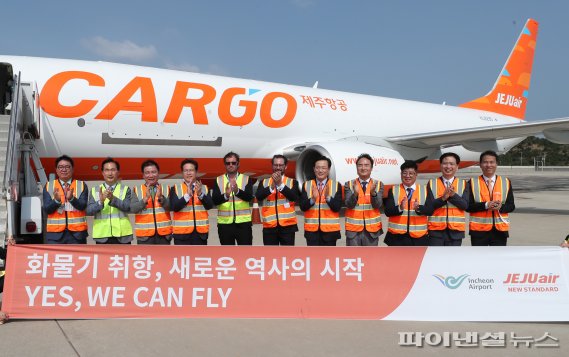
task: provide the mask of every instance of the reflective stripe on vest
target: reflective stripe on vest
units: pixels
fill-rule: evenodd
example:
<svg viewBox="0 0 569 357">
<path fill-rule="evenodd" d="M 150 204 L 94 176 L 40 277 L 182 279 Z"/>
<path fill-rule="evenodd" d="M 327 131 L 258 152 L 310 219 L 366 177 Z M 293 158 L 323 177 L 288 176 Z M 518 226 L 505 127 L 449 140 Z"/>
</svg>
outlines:
<svg viewBox="0 0 569 357">
<path fill-rule="evenodd" d="M 276 227 L 278 222 L 278 226 L 289 226 L 297 224 L 297 221 L 295 209 L 295 202 L 289 200 L 276 188 L 272 193 L 259 203 L 261 207 L 261 216 L 264 228 L 272 228 Z M 282 180 L 283 184 L 292 190 L 294 183 L 293 179 L 283 176 Z M 273 178 L 265 178 L 262 183 L 263 187 L 270 187 L 273 183 Z"/>
<path fill-rule="evenodd" d="M 172 233 L 172 227 L 170 219 L 170 212 L 165 210 L 158 201 L 157 195 L 155 195 L 154 199 L 147 203 L 147 207 L 135 215 L 135 232 L 137 237 L 150 237 L 156 234 L 164 236 Z M 145 198 L 147 187 L 143 183 L 142 185 L 134 187 L 134 191 L 138 198 Z M 163 194 L 168 192 L 168 186 L 162 185 L 161 186 Z"/>
<path fill-rule="evenodd" d="M 63 193 L 63 188 L 59 180 L 56 179 L 46 183 L 46 190 L 53 200 L 55 188 L 59 189 L 62 206 L 52 213 L 47 215 L 47 221 L 46 232 L 63 232 L 66 228 L 70 231 L 84 231 L 88 230 L 85 211 L 74 210 L 68 211 L 63 210 L 63 207 L 65 207 L 66 199 Z M 79 198 L 85 187 L 84 182 L 80 180 L 73 180 L 69 188 L 69 189 L 73 189 L 73 194 L 76 199 Z"/>
<path fill-rule="evenodd" d="M 103 203 L 103 209 L 94 215 L 92 235 L 94 239 L 101 238 L 131 236 L 133 232 L 128 214 L 110 205 L 110 200 L 106 199 Z M 124 186 L 117 182 L 112 195 L 123 201 L 127 195 L 128 186 Z M 105 186 L 102 184 L 98 187 L 93 187 L 91 193 L 91 194 L 95 201 L 99 201 L 99 190 L 96 188 L 106 190 Z"/>
<path fill-rule="evenodd" d="M 471 212 L 470 215 L 469 229 L 475 231 L 490 231 L 494 225 L 498 231 L 508 231 L 510 223 L 509 216 L 507 213 L 499 213 L 492 210 L 485 210 L 478 212 Z M 483 176 L 480 176 L 476 179 L 471 179 L 471 190 L 473 195 L 474 201 L 480 203 L 492 201 L 491 196 Z M 492 197 L 500 200 L 504 204 L 509 193 L 510 187 L 510 180 L 501 176 L 496 176 L 496 180 L 493 189 Z"/>
<path fill-rule="evenodd" d="M 230 196 L 228 201 L 217 206 L 218 209 L 217 224 L 225 224 L 238 223 L 251 222 L 251 211 L 249 202 L 242 200 L 231 192 Z M 247 175 L 239 174 L 236 180 L 236 184 L 240 190 L 244 190 L 247 185 L 249 178 Z M 226 185 L 229 181 L 226 175 L 222 175 L 216 178 L 216 181 L 222 195 L 224 194 Z"/>
<path fill-rule="evenodd" d="M 326 201 L 326 197 L 319 194 L 317 202 L 308 210 L 304 212 L 304 227 L 305 231 L 314 232 L 320 230 L 324 232 L 334 232 L 340 230 L 339 213 L 331 210 Z M 304 189 L 307 193 L 309 200 L 312 196 L 312 189 L 317 190 L 317 184 L 315 180 L 313 180 L 304 183 Z M 336 195 L 338 183 L 336 181 L 328 179 L 327 184 L 329 196 L 333 197 Z"/>
<path fill-rule="evenodd" d="M 378 195 L 381 185 L 381 181 L 370 179 L 371 180 L 366 187 L 365 193 L 359 179 L 356 179 L 349 182 L 349 187 L 352 192 L 358 191 L 358 200 L 356 206 L 351 209 L 346 209 L 345 216 L 346 218 L 345 227 L 347 231 L 360 232 L 364 230 L 364 228 L 369 232 L 377 232 L 382 228 L 381 215 L 379 209 L 373 208 L 371 204 L 371 196 L 370 187 L 372 182 L 376 182 L 376 187 L 375 191 Z"/>
<path fill-rule="evenodd" d="M 182 210 L 173 213 L 173 234 L 190 234 L 195 230 L 199 233 L 209 233 L 209 216 L 207 211 L 203 205 L 196 192 L 193 192 L 193 194 Z M 179 183 L 175 185 L 175 193 L 179 199 L 183 199 L 188 190 L 186 183 Z M 208 193 L 208 189 L 206 185 L 202 185 L 202 191 L 206 196 Z"/>
<path fill-rule="evenodd" d="M 452 230 L 461 231 L 465 231 L 466 224 L 465 211 L 458 208 L 449 201 L 447 200 L 445 205 L 436 209 L 431 216 L 428 217 L 428 230 L 445 230 L 447 227 Z M 441 177 L 438 178 L 429 180 L 429 185 L 434 198 L 442 197 L 446 188 Z M 456 194 L 461 195 L 464 193 L 466 183 L 465 179 L 455 178 L 452 185 Z"/>
<path fill-rule="evenodd" d="M 421 216 L 416 214 L 415 209 L 408 210 L 408 207 L 405 207 L 401 215 L 389 217 L 388 222 L 388 231 L 394 234 L 404 234 L 409 233 L 410 237 L 415 238 L 421 238 L 427 234 L 427 216 Z M 427 195 L 426 186 L 418 184 L 416 184 L 416 188 L 411 198 L 411 202 L 417 200 L 420 205 L 424 205 Z M 400 185 L 391 187 L 395 205 L 399 205 L 406 195 L 405 187 L 401 184 Z"/>
</svg>

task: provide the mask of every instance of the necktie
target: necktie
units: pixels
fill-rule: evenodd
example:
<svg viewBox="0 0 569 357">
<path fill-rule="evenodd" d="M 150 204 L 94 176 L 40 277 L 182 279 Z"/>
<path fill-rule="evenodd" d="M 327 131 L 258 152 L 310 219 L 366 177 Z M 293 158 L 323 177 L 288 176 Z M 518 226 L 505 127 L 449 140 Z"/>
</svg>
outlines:
<svg viewBox="0 0 569 357">
<path fill-rule="evenodd" d="M 490 193 L 494 192 L 493 191 L 493 189 L 494 185 L 493 180 L 489 179 L 487 182 L 487 185 Z"/>
<path fill-rule="evenodd" d="M 321 191 L 323 190 L 323 184 L 322 182 L 318 182 L 318 190 Z"/>
<path fill-rule="evenodd" d="M 450 187 L 452 185 L 450 181 L 446 181 L 446 187 Z"/>
<path fill-rule="evenodd" d="M 152 197 L 154 197 L 156 193 L 156 187 L 154 186 L 150 186 L 149 189 Z"/>
<path fill-rule="evenodd" d="M 409 201 L 412 197 L 413 193 L 413 189 L 411 188 L 407 188 L 407 197 Z"/>
<path fill-rule="evenodd" d="M 363 181 L 362 183 L 361 181 L 362 189 L 365 195 L 366 190 L 367 182 Z"/>
</svg>

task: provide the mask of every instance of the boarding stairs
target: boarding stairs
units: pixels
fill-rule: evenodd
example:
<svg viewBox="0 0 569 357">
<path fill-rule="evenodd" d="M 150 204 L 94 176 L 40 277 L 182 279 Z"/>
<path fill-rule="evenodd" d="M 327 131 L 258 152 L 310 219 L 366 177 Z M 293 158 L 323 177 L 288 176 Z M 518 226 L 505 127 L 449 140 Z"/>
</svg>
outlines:
<svg viewBox="0 0 569 357">
<path fill-rule="evenodd" d="M 42 230 L 41 191 L 37 181 L 45 183 L 47 179 L 34 143 L 39 139 L 39 120 L 41 113 L 39 105 L 39 96 L 35 83 L 20 83 L 19 74 L 14 77 L 14 85 L 12 89 L 11 101 L 7 110 L 9 114 L 0 114 L 0 243 L 5 244 L 7 237 L 11 237 L 22 243 L 30 242 L 35 243 L 41 242 Z M 34 225 L 26 226 L 35 218 Z M 33 230 L 25 228 L 34 226 L 38 228 Z"/>
</svg>

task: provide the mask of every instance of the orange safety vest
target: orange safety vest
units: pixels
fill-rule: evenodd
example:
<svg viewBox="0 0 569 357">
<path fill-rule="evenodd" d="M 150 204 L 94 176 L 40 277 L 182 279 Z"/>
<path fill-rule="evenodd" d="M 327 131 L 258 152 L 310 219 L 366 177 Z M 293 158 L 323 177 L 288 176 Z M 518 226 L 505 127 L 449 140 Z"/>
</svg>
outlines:
<svg viewBox="0 0 569 357">
<path fill-rule="evenodd" d="M 275 189 L 272 193 L 263 200 L 260 204 L 262 206 L 261 213 L 264 228 L 273 228 L 277 226 L 277 222 L 281 226 L 289 226 L 297 224 L 297 221 L 295 209 L 295 203 L 288 200 L 282 193 Z M 293 188 L 293 179 L 283 176 L 282 180 L 283 184 L 291 189 Z M 273 178 L 267 178 L 262 181 L 263 187 L 270 187 L 273 183 Z"/>
<path fill-rule="evenodd" d="M 135 232 L 137 237 L 151 237 L 156 234 L 163 236 L 171 234 L 173 230 L 170 219 L 170 212 L 165 210 L 158 201 L 158 197 L 155 196 L 153 202 L 148 202 L 147 207 L 140 212 L 135 214 Z M 147 186 L 143 183 L 142 185 L 134 187 L 134 192 L 139 198 L 143 198 L 146 196 Z M 169 187 L 162 184 L 162 192 L 167 194 Z"/>
<path fill-rule="evenodd" d="M 470 214 L 470 218 L 469 229 L 475 231 L 490 231 L 494 225 L 498 231 L 508 231 L 510 223 L 509 216 L 507 213 L 501 213 L 491 210 L 484 210 L 486 211 L 472 212 Z M 473 195 L 474 201 L 480 203 L 492 201 L 491 196 L 483 176 L 480 176 L 476 179 L 471 179 L 471 191 Z M 504 205 L 510 189 L 510 182 L 508 178 L 504 178 L 501 176 L 496 176 L 496 180 L 493 188 L 492 197 L 496 200 L 500 200 Z"/>
<path fill-rule="evenodd" d="M 448 228 L 452 230 L 465 232 L 465 211 L 456 207 L 448 200 L 445 205 L 436 209 L 431 216 L 428 217 L 428 230 L 444 230 Z M 438 178 L 429 180 L 429 186 L 433 194 L 434 198 L 438 198 L 444 195 L 445 188 L 442 178 Z M 456 194 L 462 195 L 465 189 L 466 184 L 466 180 L 458 178 L 455 178 L 452 185 Z"/>
<path fill-rule="evenodd" d="M 86 212 L 77 210 L 73 208 L 69 211 L 65 211 L 64 208 L 66 204 L 66 198 L 63 192 L 63 188 L 59 180 L 55 179 L 46 184 L 46 191 L 48 192 L 52 199 L 54 199 L 54 191 L 57 187 L 60 193 L 61 207 L 49 215 L 48 214 L 46 232 L 63 232 L 66 228 L 70 231 L 87 231 L 88 228 L 86 218 Z M 85 187 L 84 182 L 79 180 L 73 180 L 69 188 L 69 189 L 73 189 L 73 194 L 76 199 L 79 198 Z"/>
<path fill-rule="evenodd" d="M 407 205 L 401 215 L 389 217 L 388 222 L 388 231 L 394 234 L 409 234 L 411 238 L 420 238 L 428 234 L 427 227 L 428 216 L 419 216 L 413 209 L 409 210 Z M 427 196 L 426 187 L 425 185 L 416 184 L 416 188 L 411 198 L 411 202 L 417 200 L 420 205 L 424 205 Z M 392 192 L 395 205 L 399 205 L 400 203 L 407 194 L 403 185 L 402 184 L 392 187 Z"/>
<path fill-rule="evenodd" d="M 377 184 L 375 191 L 377 195 L 380 189 L 381 183 L 380 181 L 371 179 L 366 188 L 365 193 L 359 179 L 356 179 L 349 182 L 349 188 L 354 192 L 358 191 L 358 200 L 356 206 L 351 209 L 346 209 L 345 214 L 346 220 L 345 225 L 346 231 L 359 232 L 364 231 L 364 227 L 368 232 L 377 232 L 382 228 L 381 215 L 380 210 L 372 207 L 371 202 L 371 194 L 370 190 L 371 182 L 375 182 Z"/>
<path fill-rule="evenodd" d="M 318 197 L 318 201 L 308 210 L 304 212 L 304 231 L 315 232 L 319 230 L 319 229 L 324 232 L 335 232 L 340 230 L 339 213 L 331 210 L 326 201 L 326 197 L 319 193 Z M 312 190 L 317 190 L 317 185 L 316 180 L 312 180 L 304 183 L 304 189 L 307 193 L 309 200 L 312 196 Z M 327 184 L 329 194 L 332 198 L 336 195 L 337 191 L 338 182 L 333 180 L 328 179 Z"/>
<path fill-rule="evenodd" d="M 184 208 L 179 211 L 173 213 L 173 220 L 172 225 L 174 234 L 191 234 L 195 228 L 198 233 L 209 233 L 209 217 L 207 209 L 203 205 L 196 192 L 195 191 Z M 178 198 L 182 199 L 187 192 L 188 189 L 186 183 L 180 183 L 175 185 L 175 192 Z M 202 191 L 206 196 L 208 193 L 208 189 L 206 185 L 202 185 Z"/>
</svg>

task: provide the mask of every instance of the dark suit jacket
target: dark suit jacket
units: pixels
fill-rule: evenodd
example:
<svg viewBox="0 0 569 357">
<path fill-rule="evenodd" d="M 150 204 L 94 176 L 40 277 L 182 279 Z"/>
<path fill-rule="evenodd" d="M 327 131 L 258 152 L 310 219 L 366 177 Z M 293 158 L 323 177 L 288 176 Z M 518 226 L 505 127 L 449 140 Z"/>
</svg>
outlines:
<svg viewBox="0 0 569 357">
<path fill-rule="evenodd" d="M 299 186 L 298 181 L 293 179 L 293 187 L 291 188 L 285 185 L 280 193 L 286 197 L 288 201 L 293 202 L 298 202 L 300 194 Z M 264 187 L 262 181 L 260 181 L 255 195 L 259 203 L 266 199 L 271 193 L 270 187 Z M 263 231 L 268 231 L 277 230 L 284 233 L 291 232 L 298 232 L 298 225 L 296 224 L 288 226 L 281 226 L 277 224 L 277 227 L 271 228 L 263 228 Z"/>
<path fill-rule="evenodd" d="M 78 198 L 74 198 L 68 202 L 76 209 L 82 211 L 86 210 L 88 202 L 88 194 L 89 190 L 86 184 L 84 184 L 83 190 Z M 60 203 L 56 202 L 47 191 L 44 185 L 43 194 L 43 206 L 44 210 L 48 215 L 54 212 L 60 207 Z M 62 237 L 65 231 L 61 232 L 46 232 L 45 236 L 47 240 L 58 240 Z M 69 232 L 72 234 L 78 239 L 85 239 L 88 235 L 88 231 L 74 232 Z"/>
<path fill-rule="evenodd" d="M 475 202 L 473 194 L 471 188 L 471 179 L 468 183 L 465 191 L 465 195 L 468 194 L 469 199 L 467 212 L 476 212 L 487 211 L 486 206 L 486 202 Z M 514 211 L 515 207 L 513 189 L 511 182 L 507 177 L 502 177 L 510 181 L 510 187 L 505 203 L 501 207 L 499 211 L 501 213 L 509 213 Z M 494 229 L 487 232 L 482 232 L 470 230 L 469 233 L 472 237 L 472 233 L 474 232 L 479 235 L 486 234 L 499 234 L 508 237 L 509 235 L 508 231 L 504 232 Z M 493 213 L 493 220 L 495 223 L 496 214 L 497 213 Z M 479 179 L 477 177 L 472 179 Z"/>
</svg>

